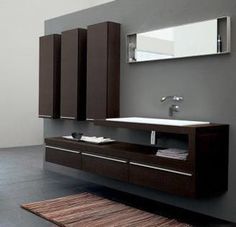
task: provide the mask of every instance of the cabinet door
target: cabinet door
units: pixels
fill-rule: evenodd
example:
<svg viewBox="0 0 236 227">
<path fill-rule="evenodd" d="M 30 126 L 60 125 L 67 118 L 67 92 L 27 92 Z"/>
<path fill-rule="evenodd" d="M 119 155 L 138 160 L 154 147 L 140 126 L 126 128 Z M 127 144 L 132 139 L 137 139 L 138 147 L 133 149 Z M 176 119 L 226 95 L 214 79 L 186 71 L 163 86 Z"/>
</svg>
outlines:
<svg viewBox="0 0 236 227">
<path fill-rule="evenodd" d="M 73 29 L 75 30 L 66 31 L 62 33 L 62 46 L 61 69 L 61 119 L 72 119 L 85 120 L 86 116 L 86 59 L 86 43 L 87 31 L 84 29 Z"/>
<path fill-rule="evenodd" d="M 172 193 L 178 195 L 193 197 L 195 197 L 195 187 L 194 180 L 192 174 L 183 172 L 174 171 L 170 169 L 159 168 L 155 166 L 144 165 L 144 164 L 130 162 L 129 173 L 129 179 L 130 183 L 133 183 L 139 185 L 157 189 L 161 191 Z"/>
<path fill-rule="evenodd" d="M 100 23 L 101 24 L 92 25 L 88 27 L 88 45 L 87 68 L 87 119 L 102 119 L 110 117 L 119 117 L 119 95 L 120 61 L 120 24 L 110 22 Z"/>
<path fill-rule="evenodd" d="M 128 181 L 128 166 L 127 161 L 117 158 L 112 158 L 100 155 L 96 155 L 87 153 L 82 153 L 82 169 L 89 172 L 100 175 L 123 181 Z"/>
<path fill-rule="evenodd" d="M 40 46 L 39 81 L 39 117 L 46 118 L 58 118 L 60 115 L 60 61 L 61 43 L 61 39 L 60 35 L 49 35 L 40 38 Z"/>
<path fill-rule="evenodd" d="M 71 167 L 69 168 L 81 169 L 81 153 L 78 151 L 64 148 L 53 146 L 46 146 L 45 161 L 57 164 L 64 166 Z"/>
</svg>

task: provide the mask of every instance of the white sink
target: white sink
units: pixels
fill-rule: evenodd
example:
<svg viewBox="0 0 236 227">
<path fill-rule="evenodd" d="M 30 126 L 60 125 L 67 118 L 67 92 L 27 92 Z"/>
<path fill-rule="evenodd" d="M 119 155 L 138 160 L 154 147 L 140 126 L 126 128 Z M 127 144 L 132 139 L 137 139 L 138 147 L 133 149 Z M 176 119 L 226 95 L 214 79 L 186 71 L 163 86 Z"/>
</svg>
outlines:
<svg viewBox="0 0 236 227">
<path fill-rule="evenodd" d="M 125 118 L 109 118 L 105 120 L 109 121 L 124 122 L 131 123 L 135 123 L 152 124 L 162 125 L 175 126 L 186 126 L 210 124 L 210 122 L 195 121 L 181 120 L 164 119 L 152 118 L 134 117 L 129 117 Z"/>
</svg>

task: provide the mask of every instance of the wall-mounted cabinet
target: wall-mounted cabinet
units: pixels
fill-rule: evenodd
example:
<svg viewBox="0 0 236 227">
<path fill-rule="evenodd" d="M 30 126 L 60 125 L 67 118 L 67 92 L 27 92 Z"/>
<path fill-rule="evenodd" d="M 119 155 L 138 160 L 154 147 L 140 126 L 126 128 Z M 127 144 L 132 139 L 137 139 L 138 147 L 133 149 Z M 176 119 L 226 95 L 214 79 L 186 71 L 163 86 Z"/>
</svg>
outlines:
<svg viewBox="0 0 236 227">
<path fill-rule="evenodd" d="M 40 46 L 39 81 L 39 117 L 46 118 L 59 118 L 60 114 L 60 74 L 61 52 L 61 36 L 54 34 L 51 35 L 40 37 Z"/>
<path fill-rule="evenodd" d="M 87 40 L 87 29 L 73 29 L 62 33 L 61 48 L 61 112 L 60 119 L 82 120 L 86 120 L 86 60 L 87 50 L 86 46 Z"/>
<path fill-rule="evenodd" d="M 87 119 L 102 119 L 111 117 L 115 117 L 119 116 L 119 105 L 120 61 L 120 24 L 111 22 L 106 22 L 98 24 L 92 25 L 88 27 L 88 35 L 87 70 Z"/>
<path fill-rule="evenodd" d="M 179 126 L 148 125 L 158 131 L 159 136 L 184 140 L 186 144 L 188 155 L 186 159 L 179 159 L 157 156 L 156 154 L 157 150 L 170 147 L 157 147 L 118 142 L 100 145 L 68 140 L 61 138 L 54 138 L 46 139 L 46 162 L 67 166 L 118 180 L 127 182 L 141 186 L 156 189 L 161 191 L 183 196 L 199 198 L 200 197 L 210 197 L 219 195 L 226 191 L 228 187 L 228 149 L 229 129 L 229 125 L 208 124 L 210 125 L 192 126 L 183 127 Z M 131 128 L 142 129 L 135 125 L 130 125 Z M 49 155 L 54 152 L 54 159 Z M 72 155 L 75 158 L 71 159 Z"/>
</svg>

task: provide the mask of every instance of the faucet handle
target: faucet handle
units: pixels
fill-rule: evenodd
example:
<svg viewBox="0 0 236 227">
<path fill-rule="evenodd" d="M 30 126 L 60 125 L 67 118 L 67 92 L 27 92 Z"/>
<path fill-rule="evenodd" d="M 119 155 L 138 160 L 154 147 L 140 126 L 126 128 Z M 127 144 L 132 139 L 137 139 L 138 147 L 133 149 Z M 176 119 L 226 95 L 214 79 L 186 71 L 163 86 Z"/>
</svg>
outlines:
<svg viewBox="0 0 236 227">
<path fill-rule="evenodd" d="M 164 102 L 169 99 L 173 101 L 175 101 L 180 102 L 184 100 L 185 99 L 181 96 L 173 95 L 175 96 L 164 96 L 161 98 L 161 102 Z"/>
<path fill-rule="evenodd" d="M 173 100 L 176 101 L 180 102 L 184 100 L 183 96 L 175 96 L 174 95 Z"/>
</svg>

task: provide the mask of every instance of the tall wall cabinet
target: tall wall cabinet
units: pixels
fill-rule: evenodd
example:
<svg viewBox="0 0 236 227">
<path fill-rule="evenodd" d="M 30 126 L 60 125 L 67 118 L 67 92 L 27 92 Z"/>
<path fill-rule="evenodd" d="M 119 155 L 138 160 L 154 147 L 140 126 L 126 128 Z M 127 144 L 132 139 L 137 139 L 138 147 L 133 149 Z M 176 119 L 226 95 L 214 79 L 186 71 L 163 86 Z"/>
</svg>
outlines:
<svg viewBox="0 0 236 227">
<path fill-rule="evenodd" d="M 86 120 L 86 61 L 87 51 L 86 47 L 87 37 L 87 31 L 84 29 L 73 29 L 62 33 L 61 50 L 61 119 L 82 120 Z"/>
<path fill-rule="evenodd" d="M 60 114 L 60 68 L 61 58 L 60 60 L 61 52 L 61 36 L 56 34 L 40 37 L 40 46 L 39 81 L 39 117 L 46 118 L 59 118 Z"/>
<path fill-rule="evenodd" d="M 62 32 L 62 35 L 49 35 L 40 38 L 40 52 L 39 99 L 39 117 L 50 118 L 57 118 L 74 120 L 101 119 L 112 117 L 119 117 L 120 63 L 120 24 L 112 22 L 105 22 L 88 26 L 88 30 L 80 28 Z"/>
<path fill-rule="evenodd" d="M 102 119 L 112 117 L 119 117 L 119 100 L 120 66 L 120 24 L 112 22 L 105 22 L 89 26 L 88 28 L 87 67 L 87 119 Z"/>
</svg>

